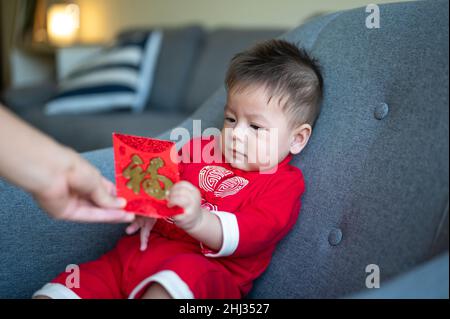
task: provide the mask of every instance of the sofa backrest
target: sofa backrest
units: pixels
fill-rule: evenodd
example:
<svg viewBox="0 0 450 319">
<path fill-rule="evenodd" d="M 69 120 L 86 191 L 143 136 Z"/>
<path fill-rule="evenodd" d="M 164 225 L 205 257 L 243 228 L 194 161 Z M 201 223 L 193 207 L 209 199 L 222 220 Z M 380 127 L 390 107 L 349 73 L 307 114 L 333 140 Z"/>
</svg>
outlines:
<svg viewBox="0 0 450 319">
<path fill-rule="evenodd" d="M 267 271 L 256 283 L 251 297 L 275 298 L 282 297 L 336 297 L 366 289 L 366 267 L 371 264 L 379 265 L 382 282 L 448 248 L 448 180 L 449 176 L 448 109 L 448 2 L 444 0 L 406 2 L 380 5 L 380 28 L 368 29 L 365 24 L 368 14 L 363 7 L 321 17 L 282 36 L 308 49 L 321 62 L 325 86 L 322 111 L 309 144 L 299 156 L 294 157 L 292 163 L 302 169 L 307 183 L 298 222 L 291 233 L 281 242 Z M 192 131 L 192 119 L 202 119 L 202 127 L 221 127 L 226 92 L 222 88 L 181 125 Z M 168 132 L 160 137 L 169 138 Z"/>
<path fill-rule="evenodd" d="M 219 87 L 223 84 L 227 68 L 232 57 L 237 53 L 260 41 L 274 38 L 282 34 L 287 30 L 277 29 L 254 29 L 238 28 L 234 29 L 226 28 L 220 28 L 206 33 L 204 43 L 193 71 L 187 83 L 187 90 L 181 106 L 185 112 L 190 113 L 194 111 Z"/>
<path fill-rule="evenodd" d="M 167 112 L 179 112 L 185 95 L 187 91 L 187 83 L 194 69 L 202 48 L 205 35 L 205 31 L 202 27 L 194 25 L 184 26 L 185 27 L 162 28 L 163 32 L 163 39 L 154 78 L 153 85 L 146 109 L 150 111 L 156 110 Z"/>
</svg>

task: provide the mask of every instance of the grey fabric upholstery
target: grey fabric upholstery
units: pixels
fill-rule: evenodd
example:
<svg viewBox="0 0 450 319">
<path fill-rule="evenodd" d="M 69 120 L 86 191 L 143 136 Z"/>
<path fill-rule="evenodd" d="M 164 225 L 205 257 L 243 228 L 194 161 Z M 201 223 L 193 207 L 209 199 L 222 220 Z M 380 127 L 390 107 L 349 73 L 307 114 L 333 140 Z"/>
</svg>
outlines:
<svg viewBox="0 0 450 319">
<path fill-rule="evenodd" d="M 448 153 L 448 1 L 436 0 L 381 5 L 381 29 L 366 29 L 364 7 L 321 17 L 282 36 L 305 47 L 321 61 L 325 83 L 325 96 L 320 117 L 316 124 L 312 138 L 306 149 L 291 162 L 303 170 L 306 186 L 299 220 L 291 233 L 281 242 L 267 271 L 256 282 L 249 298 L 318 298 L 341 297 L 357 292 L 365 292 L 366 265 L 377 264 L 381 272 L 382 284 L 443 252 L 448 251 Z M 0 182 L 0 209 L 6 218 L 0 232 L 1 251 L 0 296 L 26 297 L 69 263 L 80 262 L 96 256 L 118 238 L 122 227 L 74 225 L 44 219 L 27 196 Z M 192 130 L 192 119 L 202 119 L 202 129 L 221 126 L 225 93 L 222 87 L 181 125 Z M 111 148 L 85 155 L 108 176 L 112 178 L 113 170 Z M 168 130 L 159 138 L 170 138 Z M 440 281 L 438 289 L 448 284 Z"/>
</svg>

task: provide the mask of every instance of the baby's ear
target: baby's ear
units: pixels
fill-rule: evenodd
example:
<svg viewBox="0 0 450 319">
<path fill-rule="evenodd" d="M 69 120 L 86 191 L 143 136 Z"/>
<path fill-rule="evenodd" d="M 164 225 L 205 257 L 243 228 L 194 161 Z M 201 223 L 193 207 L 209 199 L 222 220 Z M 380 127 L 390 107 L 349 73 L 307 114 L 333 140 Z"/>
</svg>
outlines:
<svg viewBox="0 0 450 319">
<path fill-rule="evenodd" d="M 302 125 L 296 128 L 292 131 L 291 138 L 290 152 L 293 154 L 299 154 L 304 148 L 307 144 L 311 135 L 312 131 L 312 129 L 311 125 L 307 124 L 302 124 Z"/>
</svg>

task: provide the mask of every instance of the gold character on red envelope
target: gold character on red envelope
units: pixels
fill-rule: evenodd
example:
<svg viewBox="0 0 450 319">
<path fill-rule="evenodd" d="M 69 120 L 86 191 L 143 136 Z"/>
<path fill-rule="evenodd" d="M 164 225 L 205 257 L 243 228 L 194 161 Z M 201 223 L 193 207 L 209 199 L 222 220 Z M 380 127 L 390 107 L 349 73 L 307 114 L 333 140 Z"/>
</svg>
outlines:
<svg viewBox="0 0 450 319">
<path fill-rule="evenodd" d="M 150 217 L 169 217 L 183 212 L 182 208 L 178 207 L 167 208 L 166 191 L 170 189 L 174 184 L 180 180 L 178 164 L 173 162 L 170 156 L 175 144 L 170 141 L 114 133 L 113 138 L 115 165 L 117 195 L 128 200 L 125 210 L 142 215 Z"/>
<path fill-rule="evenodd" d="M 141 184 L 146 194 L 157 199 L 164 199 L 166 191 L 170 189 L 173 183 L 170 179 L 165 176 L 158 174 L 158 169 L 164 166 L 164 161 L 159 157 L 151 159 L 150 163 L 146 170 L 144 171 L 141 165 L 144 164 L 143 160 L 137 155 L 133 155 L 130 164 L 123 172 L 123 176 L 130 179 L 128 183 L 126 184 L 128 188 L 132 189 L 135 194 L 140 194 Z M 161 188 L 160 182 L 165 186 Z"/>
</svg>

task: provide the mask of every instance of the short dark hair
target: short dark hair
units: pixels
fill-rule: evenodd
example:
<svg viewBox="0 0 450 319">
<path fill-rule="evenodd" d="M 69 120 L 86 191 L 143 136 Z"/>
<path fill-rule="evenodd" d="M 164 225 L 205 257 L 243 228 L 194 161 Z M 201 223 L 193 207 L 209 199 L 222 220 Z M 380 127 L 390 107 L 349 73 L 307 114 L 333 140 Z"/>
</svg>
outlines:
<svg viewBox="0 0 450 319">
<path fill-rule="evenodd" d="M 279 103 L 288 116 L 291 128 L 301 124 L 307 123 L 313 126 L 316 119 L 319 115 L 323 92 L 323 82 L 318 61 L 310 56 L 305 50 L 284 40 L 274 39 L 258 43 L 249 49 L 235 55 L 232 59 L 226 75 L 225 84 L 227 91 L 242 90 L 255 85 L 264 85 L 270 95 L 268 102 L 274 97 L 278 98 Z"/>
</svg>

